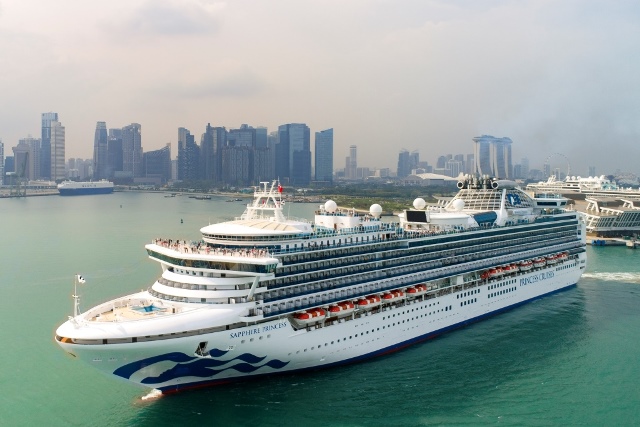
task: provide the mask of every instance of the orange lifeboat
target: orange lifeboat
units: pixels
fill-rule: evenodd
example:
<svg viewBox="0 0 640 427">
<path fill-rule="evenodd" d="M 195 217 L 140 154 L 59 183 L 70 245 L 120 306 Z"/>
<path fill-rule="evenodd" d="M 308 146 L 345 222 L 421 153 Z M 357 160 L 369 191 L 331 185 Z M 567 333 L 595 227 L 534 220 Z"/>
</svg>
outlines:
<svg viewBox="0 0 640 427">
<path fill-rule="evenodd" d="M 480 278 L 484 280 L 488 279 L 490 277 L 489 272 L 489 270 L 485 270 L 487 271 L 483 271 L 480 275 Z"/>
<path fill-rule="evenodd" d="M 397 302 L 398 301 L 405 298 L 405 293 L 401 290 L 393 290 L 383 294 L 382 298 L 385 303 Z"/>
<path fill-rule="evenodd" d="M 502 268 L 504 274 L 511 274 L 516 272 L 517 270 L 517 266 L 514 264 L 510 264 L 512 265 L 506 265 L 503 267 Z"/>
<path fill-rule="evenodd" d="M 381 297 L 378 295 L 372 295 L 361 299 L 357 301 L 357 307 L 360 309 L 364 310 L 368 310 L 378 306 L 381 304 Z"/>
<path fill-rule="evenodd" d="M 503 269 L 501 267 L 497 267 L 489 270 L 489 274 L 488 272 L 490 278 L 496 278 L 501 276 L 505 273 L 503 273 Z"/>
<path fill-rule="evenodd" d="M 545 266 L 546 265 L 546 261 L 544 257 L 538 257 L 533 260 L 533 267 L 540 268 Z"/>
<path fill-rule="evenodd" d="M 520 271 L 529 271 L 533 267 L 533 263 L 529 260 L 525 260 L 519 263 L 519 267 Z"/>
<path fill-rule="evenodd" d="M 345 301 L 329 307 L 329 317 L 342 317 L 351 314 L 355 310 L 355 306 L 353 302 L 349 301 Z"/>
<path fill-rule="evenodd" d="M 307 325 L 316 323 L 325 319 L 326 317 L 326 311 L 320 308 L 311 309 L 301 312 L 295 313 L 293 317 L 300 323 Z"/>
<path fill-rule="evenodd" d="M 424 284 L 419 284 L 412 287 L 410 287 L 406 289 L 406 293 L 408 297 L 416 297 L 423 294 L 427 292 L 427 286 Z"/>
</svg>

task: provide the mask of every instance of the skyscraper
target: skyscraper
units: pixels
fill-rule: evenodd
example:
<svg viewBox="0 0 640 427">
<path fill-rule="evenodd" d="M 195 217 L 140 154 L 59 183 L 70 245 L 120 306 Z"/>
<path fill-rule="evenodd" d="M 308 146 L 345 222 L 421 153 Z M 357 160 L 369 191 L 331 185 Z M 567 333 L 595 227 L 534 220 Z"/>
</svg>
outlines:
<svg viewBox="0 0 640 427">
<path fill-rule="evenodd" d="M 193 136 L 188 129 L 181 127 L 178 130 L 178 180 L 195 180 L 199 179 L 198 166 L 199 168 L 199 148 L 195 141 Z"/>
<path fill-rule="evenodd" d="M 143 173 L 142 162 L 141 129 L 141 124 L 133 123 L 122 128 L 123 172 L 132 179 L 142 177 Z"/>
<path fill-rule="evenodd" d="M 39 175 L 37 178 L 50 179 L 51 177 L 51 122 L 58 121 L 58 114 L 53 112 L 42 113 L 41 118 L 41 149 Z"/>
<path fill-rule="evenodd" d="M 154 178 L 158 184 L 164 184 L 171 179 L 171 144 L 168 142 L 164 148 L 157 150 L 146 152 L 143 155 L 144 172 L 145 178 Z"/>
<path fill-rule="evenodd" d="M 411 158 L 410 153 L 406 149 L 402 149 L 398 155 L 397 176 L 399 178 L 403 178 L 409 176 L 411 173 Z"/>
<path fill-rule="evenodd" d="M 106 123 L 101 121 L 97 121 L 94 137 L 93 164 L 93 175 L 94 179 L 105 179 L 110 178 L 108 171 L 108 137 Z"/>
<path fill-rule="evenodd" d="M 481 175 L 487 175 L 503 179 L 513 179 L 512 169 L 511 150 L 512 139 L 506 137 L 498 138 L 487 135 L 483 135 L 472 139 L 475 143 L 474 149 L 475 169 L 475 173 Z"/>
<path fill-rule="evenodd" d="M 349 148 L 349 155 L 345 160 L 345 179 L 357 179 L 357 146 L 352 144 Z"/>
<path fill-rule="evenodd" d="M 65 168 L 65 128 L 59 121 L 52 121 L 50 124 L 50 141 L 51 159 L 50 163 L 51 167 L 51 172 L 50 179 L 54 181 L 59 182 L 66 179 Z"/>
<path fill-rule="evenodd" d="M 276 146 L 276 175 L 282 179 L 288 178 L 291 183 L 297 185 L 309 185 L 311 178 L 311 162 L 310 139 L 310 130 L 306 124 L 285 124 L 278 127 L 278 143 Z"/>
<path fill-rule="evenodd" d="M 315 133 L 315 180 L 325 182 L 333 182 L 333 128 L 321 131 Z"/>
</svg>

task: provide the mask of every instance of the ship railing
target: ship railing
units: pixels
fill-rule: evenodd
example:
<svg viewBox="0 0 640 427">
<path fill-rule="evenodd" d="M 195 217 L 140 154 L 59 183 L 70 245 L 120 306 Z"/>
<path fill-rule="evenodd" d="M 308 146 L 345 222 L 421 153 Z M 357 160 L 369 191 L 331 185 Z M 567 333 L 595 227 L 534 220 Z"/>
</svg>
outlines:
<svg viewBox="0 0 640 427">
<path fill-rule="evenodd" d="M 266 248 L 250 248 L 246 247 L 238 248 L 212 247 L 201 241 L 197 243 L 178 240 L 174 241 L 169 239 L 154 239 L 151 243 L 185 254 L 194 254 L 236 257 L 259 258 L 268 258 L 272 257 L 271 251 Z"/>
<path fill-rule="evenodd" d="M 552 252 L 575 249 L 577 241 L 555 245 L 547 242 L 539 248 L 500 256 L 493 256 L 503 252 L 498 252 L 484 259 L 447 266 L 424 272 L 412 272 L 382 281 L 370 281 L 370 286 L 358 292 L 363 283 L 341 284 L 334 289 L 311 290 L 304 293 L 261 303 L 263 317 L 272 317 L 310 308 L 329 305 L 336 302 L 357 298 L 394 289 L 406 287 L 421 283 L 431 282 L 450 277 L 467 274 L 489 268 L 496 265 L 518 262 L 523 260 L 532 258 L 549 253 L 549 248 L 553 247 Z M 311 303 L 302 304 L 301 300 L 311 294 L 317 295 Z M 329 293 L 341 293 L 333 298 L 329 298 Z M 438 289 L 439 291 L 456 285 L 452 284 L 446 287 Z"/>
<path fill-rule="evenodd" d="M 450 248 L 443 248 L 424 253 L 408 254 L 402 257 L 394 256 L 376 256 L 368 252 L 364 253 L 369 259 L 359 258 L 364 254 L 347 254 L 343 259 L 349 261 L 345 262 L 338 261 L 330 266 L 320 264 L 317 268 L 309 268 L 298 271 L 299 267 L 289 266 L 290 271 L 277 271 L 278 276 L 283 278 L 290 277 L 292 282 L 269 287 L 270 289 L 283 287 L 296 284 L 303 281 L 305 275 L 326 273 L 323 279 L 342 276 L 344 274 L 336 271 L 347 268 L 354 268 L 358 274 L 366 274 L 367 272 L 380 270 L 380 266 L 384 268 L 400 267 L 412 264 L 449 258 L 451 250 Z M 537 244 L 538 240 L 533 237 L 526 237 L 507 241 L 501 239 L 493 242 L 456 249 L 457 256 L 473 257 L 477 253 L 485 254 L 492 250 L 504 252 L 506 248 L 526 245 L 530 246 Z M 563 239 L 567 241 L 575 240 L 575 234 L 557 234 L 553 239 Z M 548 244 L 550 236 L 546 235 L 542 245 Z M 316 260 L 310 260 L 306 262 L 319 262 Z M 357 265 L 349 265 L 353 262 Z"/>
</svg>

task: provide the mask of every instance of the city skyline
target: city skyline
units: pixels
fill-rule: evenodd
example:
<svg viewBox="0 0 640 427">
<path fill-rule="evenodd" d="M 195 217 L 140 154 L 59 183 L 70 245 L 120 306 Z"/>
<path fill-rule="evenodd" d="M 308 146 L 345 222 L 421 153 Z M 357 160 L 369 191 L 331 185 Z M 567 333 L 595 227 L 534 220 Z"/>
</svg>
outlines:
<svg viewBox="0 0 640 427">
<path fill-rule="evenodd" d="M 0 54 L 5 59 L 0 84 L 4 102 L 0 107 L 0 140 L 12 147 L 22 138 L 39 134 L 38 115 L 45 111 L 57 111 L 65 121 L 67 158 L 91 157 L 97 120 L 115 124 L 139 123 L 145 130 L 144 145 L 147 150 L 160 149 L 170 142 L 177 153 L 176 129 L 181 126 L 200 134 L 203 123 L 234 128 L 248 122 L 274 130 L 282 123 L 306 123 L 312 131 L 334 128 L 334 168 L 339 168 L 351 145 L 360 146 L 359 162 L 373 167 L 394 167 L 396 160 L 388 155 L 390 146 L 436 154 L 444 143 L 451 152 L 469 152 L 470 139 L 481 134 L 507 135 L 514 140 L 514 158 L 529 157 L 532 165 L 542 164 L 547 156 L 558 151 L 571 159 L 572 169 L 580 172 L 597 163 L 599 170 L 620 170 L 638 173 L 640 125 L 633 118 L 640 108 L 638 72 L 636 23 L 640 15 L 636 2 L 521 1 L 459 2 L 432 1 L 368 2 L 257 2 L 247 0 L 227 3 L 198 0 L 119 1 L 102 3 L 71 0 L 60 5 L 39 0 L 0 0 Z"/>
</svg>

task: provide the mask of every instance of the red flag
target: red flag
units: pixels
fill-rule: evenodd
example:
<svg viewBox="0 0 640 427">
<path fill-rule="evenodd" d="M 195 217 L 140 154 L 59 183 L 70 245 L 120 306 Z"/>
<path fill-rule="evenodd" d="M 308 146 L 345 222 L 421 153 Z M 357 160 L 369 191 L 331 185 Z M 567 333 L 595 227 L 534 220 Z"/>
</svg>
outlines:
<svg viewBox="0 0 640 427">
<path fill-rule="evenodd" d="M 283 192 L 283 187 L 280 185 L 278 185 L 278 192 L 281 193 Z"/>
</svg>

